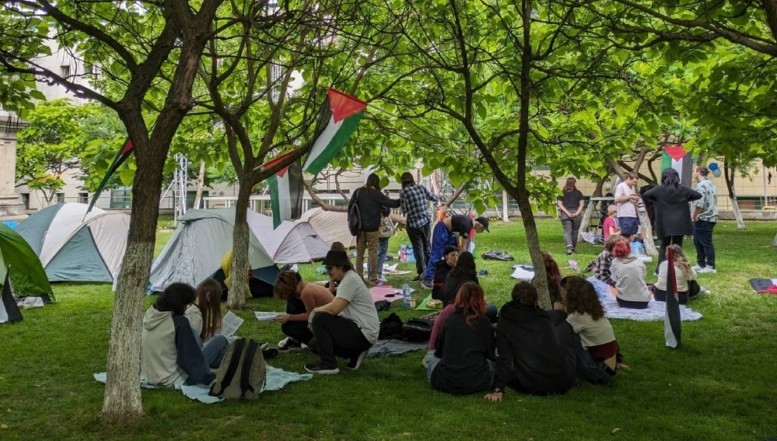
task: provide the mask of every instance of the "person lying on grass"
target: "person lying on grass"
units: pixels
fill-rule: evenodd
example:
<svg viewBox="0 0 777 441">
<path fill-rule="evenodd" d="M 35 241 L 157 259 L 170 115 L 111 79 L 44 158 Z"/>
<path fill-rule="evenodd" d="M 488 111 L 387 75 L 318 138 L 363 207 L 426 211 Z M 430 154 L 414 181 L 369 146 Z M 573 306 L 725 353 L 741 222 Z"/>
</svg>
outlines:
<svg viewBox="0 0 777 441">
<path fill-rule="evenodd" d="M 609 321 L 604 315 L 604 310 L 593 286 L 583 278 L 576 276 L 568 276 L 562 279 L 562 294 L 565 310 L 568 314 L 567 321 L 579 336 L 583 347 L 589 352 L 595 361 L 600 362 L 613 371 L 620 368 L 629 369 L 626 365 L 619 362 L 619 347 L 612 327 Z"/>
<path fill-rule="evenodd" d="M 494 358 L 495 343 L 493 329 L 489 320 L 486 316 L 486 304 L 482 287 L 473 282 L 466 282 L 459 289 L 453 304 L 455 310 L 445 319 L 436 341 L 436 349 L 433 357 L 427 357 L 427 376 L 433 388 L 440 391 L 458 395 L 481 392 L 491 388 L 495 369 Z"/>
<path fill-rule="evenodd" d="M 298 272 L 286 270 L 279 273 L 274 286 L 274 297 L 286 301 L 286 313 L 276 317 L 275 321 L 281 324 L 281 330 L 286 337 L 277 344 L 280 351 L 301 349 L 303 344 L 307 345 L 313 337 L 307 323 L 311 312 L 316 308 L 327 304 L 333 301 L 334 297 L 330 291 L 325 287 L 314 283 L 304 282 Z"/>
<path fill-rule="evenodd" d="M 141 350 L 141 373 L 149 383 L 166 387 L 171 387 L 183 384 L 210 384 L 215 377 L 209 368 L 217 368 L 220 364 L 228 345 L 227 339 L 222 335 L 215 335 L 202 347 L 188 320 L 184 315 L 187 306 L 194 297 L 194 288 L 185 283 L 173 283 L 166 288 L 152 307 L 147 310 L 143 319 Z"/>
<path fill-rule="evenodd" d="M 577 384 L 577 376 L 572 331 L 568 323 L 564 321 L 565 313 L 555 310 L 545 311 L 539 307 L 537 289 L 529 282 L 519 282 L 513 287 L 511 300 L 501 308 L 496 329 L 497 363 L 492 392 L 484 396 L 488 401 L 501 401 L 505 387 L 509 386 L 521 392 L 534 395 L 564 394 Z"/>
<path fill-rule="evenodd" d="M 319 355 L 318 362 L 305 364 L 305 368 L 308 372 L 324 374 L 335 374 L 340 373 L 335 356 L 349 359 L 347 367 L 354 370 L 360 367 L 369 349 L 378 339 L 380 321 L 368 289 L 361 277 L 353 269 L 346 253 L 342 251 L 330 250 L 324 260 L 324 264 L 331 280 L 338 284 L 336 297 L 328 304 L 314 308 L 311 313 L 309 321 L 313 337 L 309 344 Z"/>
</svg>

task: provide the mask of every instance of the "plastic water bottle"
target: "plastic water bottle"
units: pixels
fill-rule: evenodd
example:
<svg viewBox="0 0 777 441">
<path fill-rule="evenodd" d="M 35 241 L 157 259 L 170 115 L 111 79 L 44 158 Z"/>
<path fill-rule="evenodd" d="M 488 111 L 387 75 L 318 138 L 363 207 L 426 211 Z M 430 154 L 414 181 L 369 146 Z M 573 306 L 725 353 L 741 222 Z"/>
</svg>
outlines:
<svg viewBox="0 0 777 441">
<path fill-rule="evenodd" d="M 410 307 L 411 300 L 411 296 L 409 284 L 406 281 L 403 285 L 402 291 L 403 301 L 403 305 L 406 309 Z"/>
</svg>

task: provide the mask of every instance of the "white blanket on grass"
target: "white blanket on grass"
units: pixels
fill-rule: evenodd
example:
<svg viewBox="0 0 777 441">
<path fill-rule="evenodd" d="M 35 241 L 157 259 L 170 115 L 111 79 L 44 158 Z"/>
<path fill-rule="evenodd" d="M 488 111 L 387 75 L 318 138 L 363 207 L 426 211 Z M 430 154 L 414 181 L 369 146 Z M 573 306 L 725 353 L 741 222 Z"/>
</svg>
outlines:
<svg viewBox="0 0 777 441">
<path fill-rule="evenodd" d="M 593 285 L 602 304 L 607 318 L 612 319 L 625 319 L 639 321 L 657 321 L 664 320 L 666 312 L 666 302 L 651 300 L 648 304 L 648 308 L 642 309 L 623 308 L 619 306 L 616 299 L 610 294 L 610 286 L 592 276 L 586 279 Z M 702 314 L 685 305 L 679 305 L 681 321 L 694 321 L 702 318 Z"/>
</svg>

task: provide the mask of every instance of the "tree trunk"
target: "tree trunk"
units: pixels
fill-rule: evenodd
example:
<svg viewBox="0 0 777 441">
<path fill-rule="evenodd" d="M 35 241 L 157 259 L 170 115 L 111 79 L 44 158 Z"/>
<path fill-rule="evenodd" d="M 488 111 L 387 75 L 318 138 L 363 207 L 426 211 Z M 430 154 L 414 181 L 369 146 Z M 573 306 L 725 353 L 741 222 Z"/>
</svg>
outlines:
<svg viewBox="0 0 777 441">
<path fill-rule="evenodd" d="M 523 222 L 528 247 L 534 269 L 534 279 L 533 283 L 538 291 L 538 299 L 540 307 L 546 310 L 552 309 L 552 306 L 547 281 L 547 275 L 543 259 L 535 220 L 527 193 L 519 193 L 516 198 Z"/>
<path fill-rule="evenodd" d="M 202 201 L 202 196 L 204 184 L 205 173 L 206 169 L 204 160 L 200 160 L 200 166 L 196 186 L 196 192 L 193 207 L 195 209 L 200 209 Z"/>
<path fill-rule="evenodd" d="M 583 214 L 580 226 L 578 236 L 575 240 L 575 242 L 579 242 L 584 232 L 585 232 L 589 229 L 591 222 L 591 218 L 595 210 L 596 202 L 590 199 Z"/>
<path fill-rule="evenodd" d="M 743 219 L 740 209 L 739 209 L 737 197 L 734 195 L 730 195 L 729 198 L 732 208 L 736 222 L 738 231 L 742 231 L 746 230 L 746 226 Z"/>
<path fill-rule="evenodd" d="M 777 234 L 775 234 L 775 236 L 773 240 L 772 245 L 773 247 L 777 247 Z"/>
<path fill-rule="evenodd" d="M 141 155 L 136 155 L 138 164 L 133 187 L 133 201 L 127 248 L 119 277 L 113 310 L 110 339 L 107 357 L 107 376 L 102 415 L 109 423 L 125 423 L 141 417 L 143 413 L 139 381 L 142 320 L 147 284 L 153 256 L 164 160 L 154 158 L 143 160 Z M 162 149 L 162 158 L 166 154 L 167 148 L 152 147 L 157 150 Z"/>
<path fill-rule="evenodd" d="M 654 242 L 652 229 L 648 215 L 646 210 L 642 209 L 637 209 L 638 215 L 641 228 L 641 233 L 646 254 L 654 257 L 658 256 L 658 251 Z"/>
<path fill-rule="evenodd" d="M 250 292 L 248 292 L 248 271 L 251 267 L 248 257 L 250 234 L 247 222 L 247 214 L 253 183 L 250 178 L 242 178 L 240 181 L 240 187 L 235 207 L 235 219 L 233 237 L 233 257 L 227 306 L 231 309 L 245 308 L 246 302 L 246 298 L 250 296 Z"/>
<path fill-rule="evenodd" d="M 508 222 L 509 220 L 508 205 L 509 197 L 508 199 L 508 194 L 504 189 L 502 192 L 502 208 L 503 206 L 502 218 L 503 222 Z"/>
<path fill-rule="evenodd" d="M 736 168 L 735 165 L 729 166 L 729 161 L 724 161 L 724 175 L 725 181 L 729 195 L 729 197 L 732 207 L 737 225 L 737 230 L 742 231 L 746 229 L 746 227 L 739 208 L 734 185 L 735 172 Z"/>
</svg>

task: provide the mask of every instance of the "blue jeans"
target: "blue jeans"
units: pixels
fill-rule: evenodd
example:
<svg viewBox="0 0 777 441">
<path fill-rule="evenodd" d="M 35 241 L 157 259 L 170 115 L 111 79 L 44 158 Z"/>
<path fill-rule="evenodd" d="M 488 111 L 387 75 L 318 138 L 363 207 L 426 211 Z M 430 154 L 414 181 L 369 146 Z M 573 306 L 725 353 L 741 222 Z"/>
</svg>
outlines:
<svg viewBox="0 0 777 441">
<path fill-rule="evenodd" d="M 430 259 L 427 263 L 423 273 L 420 279 L 429 281 L 433 280 L 434 272 L 436 263 L 444 257 L 444 249 L 449 245 L 457 245 L 455 235 L 447 229 L 443 221 L 441 221 L 436 223 L 433 229 L 431 250 L 430 255 Z"/>
<path fill-rule="evenodd" d="M 203 346 L 202 351 L 210 368 L 218 368 L 220 365 L 225 354 L 229 344 L 227 338 L 221 334 L 212 336 Z"/>
<path fill-rule="evenodd" d="M 378 241 L 377 267 L 377 276 L 379 279 L 383 277 L 383 269 L 387 254 L 389 238 L 380 238 Z M 368 273 L 372 272 L 368 260 Z"/>
<path fill-rule="evenodd" d="M 694 231 L 693 242 L 696 249 L 697 257 L 697 263 L 700 267 L 704 267 L 708 266 L 715 269 L 715 252 L 712 240 L 712 234 L 716 223 L 698 220 L 694 224 Z"/>
</svg>

